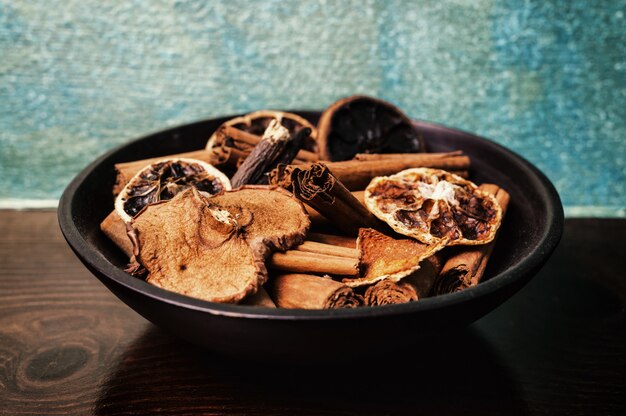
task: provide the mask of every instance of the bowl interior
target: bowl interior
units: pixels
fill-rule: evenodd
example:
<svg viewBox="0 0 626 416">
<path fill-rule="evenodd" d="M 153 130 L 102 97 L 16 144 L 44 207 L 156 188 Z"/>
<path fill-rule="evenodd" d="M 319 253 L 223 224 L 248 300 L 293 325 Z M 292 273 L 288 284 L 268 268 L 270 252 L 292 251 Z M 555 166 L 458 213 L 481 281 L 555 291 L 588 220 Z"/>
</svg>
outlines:
<svg viewBox="0 0 626 416">
<path fill-rule="evenodd" d="M 212 132 L 230 116 L 185 125 L 149 135 L 123 145 L 99 158 L 78 175 L 63 195 L 59 208 L 59 218 L 63 232 L 70 245 L 84 263 L 102 279 L 110 279 L 135 291 L 178 304 L 212 312 L 243 314 L 247 316 L 279 317 L 308 316 L 312 317 L 363 316 L 384 314 L 386 310 L 400 313 L 438 307 L 461 301 L 469 296 L 474 298 L 492 292 L 517 280 L 528 278 L 543 264 L 558 242 L 563 226 L 563 213 L 558 194 L 544 175 L 526 161 L 512 152 L 490 141 L 468 133 L 425 122 L 415 122 L 415 126 L 423 136 L 430 151 L 442 152 L 461 149 L 472 158 L 470 177 L 476 183 L 494 183 L 506 189 L 511 195 L 511 201 L 492 258 L 489 263 L 483 283 L 473 288 L 458 293 L 430 298 L 410 304 L 376 308 L 359 308 L 348 311 L 306 311 L 272 310 L 235 305 L 221 305 L 189 298 L 162 290 L 132 277 L 121 270 L 128 260 L 100 230 L 99 224 L 112 211 L 113 199 L 111 191 L 115 181 L 114 163 L 184 152 L 203 148 Z M 315 124 L 319 116 L 319 112 L 298 112 Z"/>
</svg>

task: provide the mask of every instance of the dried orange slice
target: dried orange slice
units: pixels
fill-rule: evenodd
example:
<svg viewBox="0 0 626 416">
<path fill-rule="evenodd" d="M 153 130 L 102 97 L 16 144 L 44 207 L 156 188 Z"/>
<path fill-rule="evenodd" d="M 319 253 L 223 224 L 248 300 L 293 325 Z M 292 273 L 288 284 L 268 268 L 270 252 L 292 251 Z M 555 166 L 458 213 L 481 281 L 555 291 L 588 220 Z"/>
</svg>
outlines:
<svg viewBox="0 0 626 416">
<path fill-rule="evenodd" d="M 351 287 L 356 287 L 374 284 L 382 280 L 397 282 L 419 270 L 423 261 L 445 247 L 445 239 L 433 244 L 426 244 L 411 238 L 393 238 L 372 229 L 360 228 L 357 243 L 359 254 L 359 279 L 343 279 L 343 283 Z"/>
<path fill-rule="evenodd" d="M 147 205 L 164 200 L 169 200 L 182 191 L 193 186 L 199 190 L 212 195 L 231 189 L 230 181 L 224 174 L 211 165 L 200 160 L 184 158 L 170 158 L 151 163 L 138 172 L 125 186 L 116 198 L 115 205 L 115 210 L 122 220 L 129 222 Z"/>
<path fill-rule="evenodd" d="M 386 222 L 398 233 L 412 237 L 424 243 L 431 244 L 443 241 L 448 245 L 458 245 L 462 244 L 473 245 L 484 244 L 492 241 L 501 222 L 502 211 L 496 199 L 491 195 L 478 189 L 475 184 L 458 176 L 442 170 L 426 168 L 415 168 L 405 170 L 391 176 L 374 178 L 365 190 L 364 200 L 369 210 L 380 219 Z"/>
<path fill-rule="evenodd" d="M 216 142 L 223 140 L 219 136 L 224 127 L 231 127 L 253 135 L 261 137 L 264 133 L 272 120 L 277 119 L 283 127 L 287 128 L 291 136 L 304 128 L 311 128 L 311 134 L 304 145 L 304 149 L 315 152 L 317 148 L 316 140 L 317 130 L 311 123 L 299 115 L 291 113 L 271 110 L 261 110 L 228 120 L 219 127 L 212 135 L 207 142 L 206 149 L 210 150 L 215 146 L 221 143 Z M 255 144 L 238 141 L 237 138 L 230 138 L 226 137 L 227 145 L 243 151 L 249 150 Z"/>
<path fill-rule="evenodd" d="M 357 153 L 415 153 L 424 151 L 423 139 L 414 127 L 410 119 L 395 106 L 387 102 L 370 97 L 357 95 L 342 99 L 334 103 L 323 112 L 318 124 L 318 135 L 319 153 L 322 160 L 340 161 L 352 159 Z"/>
</svg>

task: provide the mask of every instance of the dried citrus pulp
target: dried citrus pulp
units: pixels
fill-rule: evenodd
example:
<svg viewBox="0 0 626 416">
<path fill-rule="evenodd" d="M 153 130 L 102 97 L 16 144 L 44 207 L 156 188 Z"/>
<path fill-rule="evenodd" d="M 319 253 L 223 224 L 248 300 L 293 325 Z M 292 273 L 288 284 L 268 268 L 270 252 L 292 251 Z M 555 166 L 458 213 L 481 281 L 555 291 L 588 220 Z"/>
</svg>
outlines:
<svg viewBox="0 0 626 416">
<path fill-rule="evenodd" d="M 141 170 L 130 180 L 116 198 L 115 205 L 116 212 L 125 222 L 129 222 L 135 216 L 147 205 L 172 198 L 180 192 L 193 186 L 199 190 L 212 195 L 231 189 L 230 181 L 224 174 L 210 164 L 199 160 L 180 158 L 171 158 L 152 163 Z"/>
<path fill-rule="evenodd" d="M 365 191 L 364 200 L 369 210 L 380 219 L 386 222 L 398 233 L 412 237 L 424 243 L 431 244 L 445 241 L 447 245 L 469 245 L 484 244 L 492 241 L 501 222 L 502 210 L 494 197 L 478 189 L 475 184 L 458 176 L 442 170 L 426 168 L 414 168 L 402 171 L 394 175 L 374 178 Z"/>
<path fill-rule="evenodd" d="M 414 127 L 410 119 L 396 107 L 389 103 L 375 98 L 363 96 L 352 96 L 337 101 L 326 109 L 321 116 L 318 126 L 318 142 L 321 159 L 334 161 L 349 160 L 359 153 L 403 153 L 424 152 L 423 140 Z"/>
</svg>

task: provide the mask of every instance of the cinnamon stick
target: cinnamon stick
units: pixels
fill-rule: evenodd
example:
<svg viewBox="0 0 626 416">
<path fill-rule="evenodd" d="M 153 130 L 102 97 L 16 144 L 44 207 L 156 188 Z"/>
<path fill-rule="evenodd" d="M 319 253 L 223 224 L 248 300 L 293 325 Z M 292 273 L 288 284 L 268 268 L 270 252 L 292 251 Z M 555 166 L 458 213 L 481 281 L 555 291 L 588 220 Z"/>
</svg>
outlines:
<svg viewBox="0 0 626 416">
<path fill-rule="evenodd" d="M 356 248 L 356 239 L 348 237 L 326 234 L 309 232 L 306 238 L 311 241 L 349 248 Z"/>
<path fill-rule="evenodd" d="M 255 146 L 262 140 L 262 137 L 231 126 L 225 125 L 218 130 L 217 134 L 225 138 L 229 138 L 235 141 L 248 145 L 249 149 Z"/>
<path fill-rule="evenodd" d="M 100 227 L 104 234 L 129 258 L 133 256 L 133 246 L 127 234 L 126 226 L 124 222 L 117 213 L 116 211 L 112 211 L 103 221 L 100 225 Z"/>
<path fill-rule="evenodd" d="M 433 287 L 433 294 L 437 295 L 459 291 L 478 284 L 481 281 L 488 262 L 496 242 L 495 238 L 492 242 L 484 245 L 471 246 L 459 248 L 459 251 L 447 260 Z M 509 194 L 503 189 L 494 184 L 483 184 L 478 188 L 495 196 L 502 209 L 503 219 L 507 209 L 510 198 Z"/>
<path fill-rule="evenodd" d="M 365 303 L 369 306 L 374 306 L 405 303 L 418 300 L 428 296 L 435 281 L 442 267 L 441 254 L 437 253 L 421 262 L 419 270 L 397 282 L 390 280 L 383 280 L 367 288 L 364 295 Z"/>
<path fill-rule="evenodd" d="M 314 209 L 309 206 L 304 204 L 305 209 L 310 218 L 312 225 L 316 227 L 324 227 L 328 228 L 329 225 L 333 225 L 328 221 L 328 219 Z M 362 204 L 364 204 L 364 191 L 351 191 L 352 195 Z"/>
<path fill-rule="evenodd" d="M 210 151 L 204 149 L 194 151 L 139 160 L 128 162 L 118 163 L 114 165 L 117 175 L 113 191 L 114 195 L 117 195 L 121 191 L 131 178 L 137 174 L 142 169 L 148 165 L 164 159 L 173 158 L 188 158 L 200 160 L 214 165 L 219 164 L 218 155 Z"/>
<path fill-rule="evenodd" d="M 404 281 L 396 282 L 388 280 L 383 280 L 367 288 L 364 294 L 364 301 L 367 306 L 381 306 L 385 305 L 406 303 L 418 300 L 418 296 L 413 287 Z"/>
<path fill-rule="evenodd" d="M 268 262 L 268 266 L 275 269 L 286 271 L 302 273 L 314 273 L 335 275 L 348 276 L 356 276 L 358 272 L 358 258 L 343 257 L 295 250 L 286 250 L 288 251 L 274 253 L 270 258 Z"/>
<path fill-rule="evenodd" d="M 246 297 L 240 304 L 244 305 L 253 306 L 258 306 L 272 308 L 276 308 L 276 306 L 267 292 L 263 287 L 259 287 L 258 291 L 253 295 Z"/>
<path fill-rule="evenodd" d="M 215 147 L 227 147 L 238 151 L 238 157 L 245 158 L 256 145 L 261 142 L 262 137 L 236 128 L 232 126 L 222 126 L 216 133 L 216 139 L 213 145 Z M 318 160 L 318 157 L 316 153 L 302 149 L 299 149 L 294 157 L 302 161 L 314 162 Z"/>
<path fill-rule="evenodd" d="M 215 146 L 209 150 L 213 155 L 215 160 L 214 164 L 218 165 L 222 170 L 229 171 L 238 168 L 245 159 L 249 153 L 249 151 L 244 151 L 233 147 L 223 146 Z"/>
<path fill-rule="evenodd" d="M 353 191 L 365 189 L 372 179 L 377 176 L 385 176 L 394 174 L 405 169 L 417 167 L 427 167 L 441 169 L 455 172 L 468 170 L 470 165 L 470 157 L 454 152 L 449 153 L 431 153 L 407 154 L 402 157 L 382 158 L 379 160 L 354 160 L 338 162 L 329 162 L 325 164 L 337 179 L 344 184 L 346 188 Z M 270 175 L 270 180 L 273 177 L 280 181 L 280 178 L 275 169 Z M 307 165 L 298 165 L 298 168 L 304 169 Z"/>
<path fill-rule="evenodd" d="M 353 308 L 363 305 L 363 298 L 348 287 L 327 277 L 320 277 L 308 274 L 282 274 L 270 279 L 267 284 L 268 291 L 277 306 L 284 308 L 320 309 Z"/>
<path fill-rule="evenodd" d="M 332 223 L 329 222 L 329 220 L 307 204 L 303 204 L 304 207 L 310 219 L 312 226 L 321 227 L 328 226 L 332 226 Z"/>
<path fill-rule="evenodd" d="M 346 233 L 354 235 L 358 233 L 359 228 L 371 228 L 382 229 L 384 225 L 357 200 L 323 163 L 313 163 L 308 169 L 293 165 L 289 166 L 281 165 L 270 173 L 270 182 L 284 187 L 292 192 L 296 197 L 332 222 L 336 226 Z"/>
<path fill-rule="evenodd" d="M 305 241 L 300 245 L 295 247 L 295 250 L 300 251 L 321 254 L 342 257 L 354 258 L 354 259 L 358 258 L 359 252 L 354 248 L 348 248 L 340 246 L 329 244 L 311 241 Z"/>
<path fill-rule="evenodd" d="M 458 156 L 463 156 L 463 152 L 460 150 L 444 153 L 359 153 L 354 156 L 353 160 L 366 161 L 393 160 L 413 160 L 418 163 L 423 163 L 424 160 L 433 159 L 440 159 L 440 156 L 432 156 L 435 155 Z"/>
</svg>

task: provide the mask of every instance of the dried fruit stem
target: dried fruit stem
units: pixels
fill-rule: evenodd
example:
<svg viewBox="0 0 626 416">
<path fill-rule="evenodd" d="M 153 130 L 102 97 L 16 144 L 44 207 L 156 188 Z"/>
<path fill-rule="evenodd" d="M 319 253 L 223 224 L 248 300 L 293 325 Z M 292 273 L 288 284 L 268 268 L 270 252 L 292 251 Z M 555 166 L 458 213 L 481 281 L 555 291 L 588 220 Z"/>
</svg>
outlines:
<svg viewBox="0 0 626 416">
<path fill-rule="evenodd" d="M 433 287 L 432 295 L 437 295 L 459 291 L 478 284 L 481 280 L 494 247 L 496 239 L 491 242 L 484 245 L 465 247 L 461 249 L 454 255 L 447 260 Z M 478 188 L 495 196 L 502 210 L 502 216 L 504 217 L 510 199 L 509 195 L 504 189 L 492 184 L 483 184 Z"/>
<path fill-rule="evenodd" d="M 363 305 L 363 298 L 357 294 L 350 288 L 329 278 L 320 277 L 308 274 L 282 274 L 271 279 L 268 283 L 268 290 L 271 296 L 278 307 L 286 308 L 319 309 L 351 308 Z"/>
</svg>

